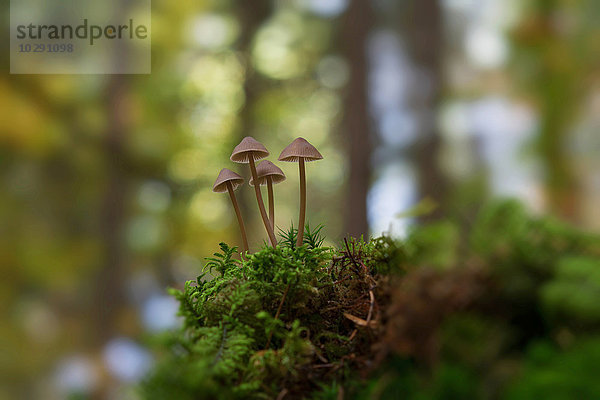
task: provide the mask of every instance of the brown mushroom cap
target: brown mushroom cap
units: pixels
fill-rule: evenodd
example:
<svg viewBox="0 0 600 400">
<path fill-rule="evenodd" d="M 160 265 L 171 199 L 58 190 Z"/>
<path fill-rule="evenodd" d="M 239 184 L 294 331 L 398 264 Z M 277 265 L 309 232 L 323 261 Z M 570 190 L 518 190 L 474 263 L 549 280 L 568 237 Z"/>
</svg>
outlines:
<svg viewBox="0 0 600 400">
<path fill-rule="evenodd" d="M 256 167 L 259 185 L 267 185 L 267 177 L 271 177 L 273 184 L 277 184 L 282 182 L 287 178 L 281 169 L 270 161 L 264 160 L 259 163 Z M 254 186 L 254 181 L 252 177 L 249 182 L 249 185 Z"/>
<path fill-rule="evenodd" d="M 313 161 L 322 159 L 323 157 L 317 149 L 302 137 L 297 138 L 289 145 L 282 151 L 278 159 L 280 161 L 293 162 L 297 162 L 301 157 L 306 161 Z"/>
<path fill-rule="evenodd" d="M 254 160 L 258 160 L 267 157 L 269 153 L 266 147 L 252 137 L 245 137 L 234 149 L 230 157 L 231 161 L 239 163 L 249 163 L 249 156 L 253 157 Z"/>
<path fill-rule="evenodd" d="M 234 190 L 245 181 L 241 176 L 234 172 L 224 167 L 220 172 L 214 184 L 213 188 L 213 192 L 224 192 L 228 191 L 227 186 L 227 182 L 231 183 Z"/>
</svg>

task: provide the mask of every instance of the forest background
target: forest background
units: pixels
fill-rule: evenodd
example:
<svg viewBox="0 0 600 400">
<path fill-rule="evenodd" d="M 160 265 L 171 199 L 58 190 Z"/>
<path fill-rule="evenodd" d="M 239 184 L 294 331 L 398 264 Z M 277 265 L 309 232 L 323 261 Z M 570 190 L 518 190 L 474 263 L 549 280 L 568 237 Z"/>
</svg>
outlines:
<svg viewBox="0 0 600 400">
<path fill-rule="evenodd" d="M 600 3 L 593 0 L 373 0 L 193 0 L 152 1 L 152 74 L 144 75 L 9 75 L 8 41 L 2 41 L 0 88 L 0 319 L 0 399 L 54 399 L 75 393 L 119 399 L 135 396 L 135 385 L 152 365 L 152 355 L 145 344 L 152 334 L 178 326 L 177 304 L 165 291 L 197 276 L 205 257 L 217 250 L 220 241 L 239 245 L 238 229 L 226 196 L 211 193 L 212 184 L 220 168 L 231 168 L 248 178 L 247 171 L 228 162 L 231 149 L 245 136 L 255 136 L 276 156 L 295 136 L 305 137 L 325 155 L 321 162 L 308 164 L 308 221 L 323 224 L 328 244 L 338 244 L 346 234 L 402 237 L 412 225 L 459 213 L 466 222 L 489 197 L 518 197 L 534 213 L 550 213 L 590 231 L 600 230 Z M 289 180 L 275 188 L 277 224 L 285 229 L 296 217 L 298 202 L 296 165 L 281 165 Z M 257 249 L 266 239 L 250 188 L 237 191 L 250 236 L 250 248 Z M 418 204 L 437 205 L 418 217 L 400 214 Z M 7 26 L 9 10 L 4 6 L 2 23 Z"/>
</svg>

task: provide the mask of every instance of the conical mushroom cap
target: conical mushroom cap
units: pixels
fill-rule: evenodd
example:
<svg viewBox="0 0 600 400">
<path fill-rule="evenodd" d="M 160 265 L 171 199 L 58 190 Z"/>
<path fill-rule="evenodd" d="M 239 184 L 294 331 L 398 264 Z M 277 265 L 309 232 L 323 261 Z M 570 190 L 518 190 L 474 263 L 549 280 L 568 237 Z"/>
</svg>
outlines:
<svg viewBox="0 0 600 400">
<path fill-rule="evenodd" d="M 277 166 L 270 161 L 264 160 L 259 163 L 256 168 L 259 185 L 267 185 L 267 177 L 271 177 L 273 183 L 276 184 L 283 182 L 286 178 L 286 177 L 282 170 Z M 254 186 L 254 181 L 252 177 L 249 182 L 249 185 Z"/>
<path fill-rule="evenodd" d="M 270 154 L 269 153 L 264 145 L 263 145 L 252 137 L 245 137 L 234 149 L 231 155 L 230 160 L 239 163 L 249 163 L 249 157 L 252 157 L 255 161 L 266 157 Z"/>
<path fill-rule="evenodd" d="M 213 192 L 224 192 L 228 191 L 227 186 L 227 182 L 231 183 L 234 190 L 245 181 L 241 176 L 234 172 L 224 167 L 220 172 L 214 184 L 213 188 Z"/>
<path fill-rule="evenodd" d="M 296 162 L 301 158 L 305 159 L 305 161 L 313 161 L 322 159 L 323 157 L 316 148 L 303 138 L 297 138 L 289 145 L 282 151 L 278 159 L 279 161 Z"/>
</svg>

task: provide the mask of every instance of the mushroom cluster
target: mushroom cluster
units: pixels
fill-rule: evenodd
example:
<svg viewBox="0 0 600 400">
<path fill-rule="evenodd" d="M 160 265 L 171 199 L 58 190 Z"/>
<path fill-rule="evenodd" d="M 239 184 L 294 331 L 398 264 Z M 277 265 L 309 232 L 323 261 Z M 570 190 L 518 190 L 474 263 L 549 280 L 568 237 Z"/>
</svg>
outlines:
<svg viewBox="0 0 600 400">
<path fill-rule="evenodd" d="M 254 162 L 268 156 L 269 152 L 261 143 L 251 137 L 245 137 L 234 149 L 230 158 L 232 162 L 248 164 L 252 175 L 249 184 L 254 187 L 259 210 L 264 225 L 271 244 L 274 248 L 278 244 L 274 232 L 275 226 L 275 219 L 273 185 L 283 182 L 286 178 L 282 170 L 270 161 L 266 160 L 260 162 L 257 166 Z M 303 242 L 306 208 L 306 191 L 305 162 L 318 160 L 323 158 L 317 149 L 303 138 L 297 138 L 281 152 L 278 161 L 298 162 L 300 178 L 300 205 L 297 242 L 297 247 L 301 246 Z M 247 238 L 243 219 L 234 192 L 244 181 L 243 177 L 228 169 L 224 168 L 220 172 L 213 187 L 213 192 L 228 192 L 236 214 L 242 237 L 244 253 L 249 251 Z M 260 186 L 267 186 L 268 196 L 269 214 L 267 215 L 262 196 Z"/>
</svg>

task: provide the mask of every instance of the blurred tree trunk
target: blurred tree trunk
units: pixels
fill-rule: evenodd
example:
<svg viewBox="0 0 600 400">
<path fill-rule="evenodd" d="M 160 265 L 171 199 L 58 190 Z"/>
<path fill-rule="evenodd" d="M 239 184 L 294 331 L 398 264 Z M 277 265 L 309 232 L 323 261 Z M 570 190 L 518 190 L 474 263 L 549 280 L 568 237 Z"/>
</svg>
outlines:
<svg viewBox="0 0 600 400">
<path fill-rule="evenodd" d="M 103 265 L 97 277 L 95 303 L 93 318 L 93 327 L 97 345 L 102 345 L 115 334 L 115 327 L 117 318 L 124 301 L 125 283 L 124 243 L 123 228 L 125 217 L 125 198 L 128 187 L 126 174 L 124 168 L 124 141 L 127 129 L 125 100 L 127 93 L 127 87 L 124 75 L 113 75 L 108 85 L 106 96 L 108 126 L 105 136 L 104 151 L 106 166 L 107 183 L 101 211 L 100 232 L 103 245 L 103 252 L 104 256 Z"/>
<path fill-rule="evenodd" d="M 580 222 L 580 207 L 582 203 L 582 188 L 567 151 L 565 151 L 565 145 L 569 132 L 569 114 L 572 110 L 570 106 L 563 106 L 564 99 L 573 98 L 570 88 L 564 88 L 565 85 L 552 83 L 548 85 L 557 92 L 556 97 L 540 99 L 542 116 L 540 122 L 539 145 L 541 157 L 545 172 L 545 189 L 549 210 L 567 220 L 575 223 Z M 563 77 L 558 74 L 549 73 L 544 76 L 560 81 Z"/>
<path fill-rule="evenodd" d="M 429 198 L 435 202 L 438 206 L 434 211 L 419 218 L 421 221 L 436 220 L 444 214 L 444 205 L 448 199 L 448 182 L 439 162 L 442 145 L 442 141 L 436 125 L 436 114 L 441 95 L 443 80 L 442 64 L 443 52 L 443 19 L 440 0 L 412 0 L 407 6 L 409 19 L 404 19 L 404 30 L 409 52 L 412 58 L 413 69 L 417 75 L 410 98 L 418 123 L 419 135 L 414 155 L 414 162 L 418 179 L 418 187 L 419 199 Z"/>
<path fill-rule="evenodd" d="M 106 169 L 106 183 L 105 192 L 100 212 L 100 236 L 104 258 L 98 276 L 96 277 L 92 328 L 96 346 L 102 346 L 116 334 L 118 318 L 125 304 L 126 271 L 125 254 L 124 225 L 126 218 L 126 196 L 129 186 L 126 168 L 125 139 L 127 132 L 131 127 L 131 118 L 129 96 L 129 75 L 113 74 L 108 80 L 105 95 L 105 110 L 107 121 L 107 129 L 104 135 L 103 152 Z M 131 61 L 126 48 L 118 41 L 114 48 L 112 63 L 123 66 Z M 114 11 L 117 20 L 130 5 L 131 0 L 123 0 Z M 98 397 L 104 397 L 104 393 L 98 393 Z"/>
<path fill-rule="evenodd" d="M 345 106 L 342 127 L 342 134 L 348 146 L 347 150 L 349 155 L 349 173 L 346 206 L 345 229 L 346 233 L 354 237 L 367 236 L 369 232 L 367 216 L 367 197 L 371 176 L 371 156 L 372 152 L 371 133 L 372 128 L 369 113 L 367 40 L 374 18 L 369 0 L 355 0 L 350 2 L 349 8 L 344 17 L 342 29 L 341 46 L 343 52 L 350 65 L 351 71 L 351 76 L 345 96 Z"/>
<path fill-rule="evenodd" d="M 524 91 L 527 98 L 538 103 L 539 125 L 537 141 L 538 156 L 543 167 L 545 200 L 548 211 L 574 223 L 585 223 L 589 221 L 582 208 L 585 204 L 585 183 L 581 174 L 582 156 L 594 150 L 586 145 L 576 145 L 577 129 L 572 129 L 584 118 L 595 88 L 591 82 L 596 82 L 600 60 L 597 35 L 590 33 L 598 31 L 597 15 L 599 2 L 595 0 L 584 0 L 576 2 L 565 0 L 533 0 L 525 10 L 520 23 L 511 30 L 511 73 L 516 82 L 516 87 Z M 562 20 L 568 20 L 569 24 L 561 24 Z"/>
<path fill-rule="evenodd" d="M 240 124 L 239 136 L 235 144 L 236 146 L 244 137 L 253 135 L 254 125 L 253 108 L 259 96 L 263 82 L 252 66 L 251 55 L 252 46 L 255 35 L 264 22 L 271 15 L 271 2 L 266 0 L 256 0 L 254 1 L 242 1 L 238 3 L 238 18 L 241 28 L 240 36 L 236 48 L 244 58 L 246 75 L 244 85 L 245 100 L 244 105 L 239 114 Z M 256 206 L 251 195 L 253 192 L 241 190 L 236 193 L 242 214 L 247 226 L 251 226 L 253 219 L 257 218 Z"/>
<path fill-rule="evenodd" d="M 573 117 L 581 106 L 580 99 L 585 97 L 585 76 L 597 66 L 592 55 L 597 53 L 597 44 L 587 47 L 584 39 L 573 33 L 569 35 L 555 22 L 556 16 L 568 13 L 569 7 L 566 2 L 552 1 L 536 1 L 530 10 L 531 14 L 513 32 L 516 48 L 516 62 L 522 62 L 518 57 L 523 57 L 525 62 L 536 61 L 536 71 L 525 78 L 533 96 L 538 102 L 540 114 L 540 126 L 538 136 L 538 147 L 545 174 L 545 192 L 549 210 L 565 219 L 575 222 L 579 222 L 582 191 L 581 183 L 578 178 L 568 144 Z M 562 54 L 561 62 L 557 62 L 556 54 Z M 587 53 L 588 48 L 594 53 Z"/>
</svg>

